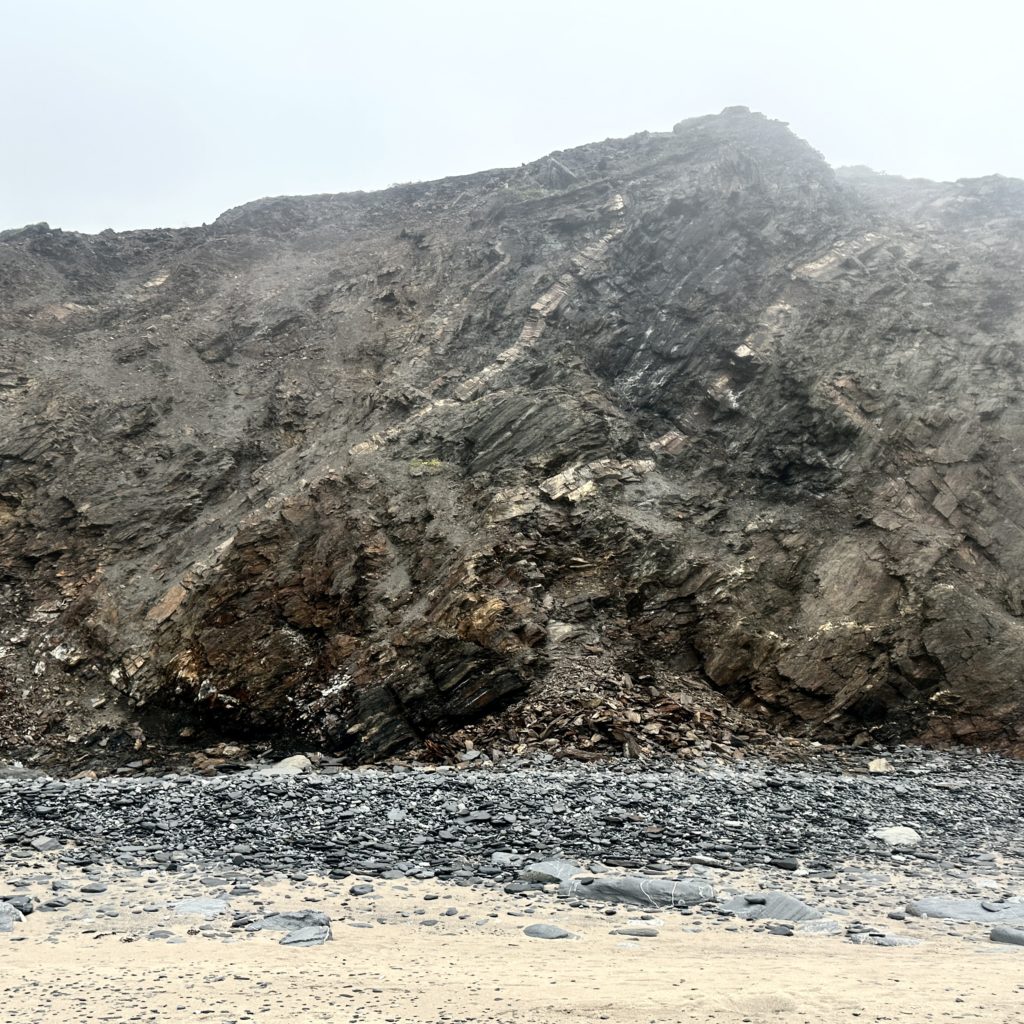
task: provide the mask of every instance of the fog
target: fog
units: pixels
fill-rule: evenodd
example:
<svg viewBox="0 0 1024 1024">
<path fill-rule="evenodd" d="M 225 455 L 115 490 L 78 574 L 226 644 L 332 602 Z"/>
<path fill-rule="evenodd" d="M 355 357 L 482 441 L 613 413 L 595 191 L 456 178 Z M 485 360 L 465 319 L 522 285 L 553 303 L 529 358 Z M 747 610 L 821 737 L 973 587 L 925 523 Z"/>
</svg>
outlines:
<svg viewBox="0 0 1024 1024">
<path fill-rule="evenodd" d="M 4 46 L 0 116 L 0 229 L 45 220 L 54 226 L 85 231 L 208 223 L 225 209 L 262 196 L 367 189 L 520 163 L 556 149 L 644 130 L 666 130 L 683 118 L 742 103 L 788 123 L 836 165 L 855 163 L 898 174 L 946 179 L 995 173 L 1024 177 L 1020 63 L 1022 8 L 1007 3 L 751 2 L 456 2 L 365 4 L 308 0 L 281 2 L 101 0 L 0 0 Z"/>
</svg>

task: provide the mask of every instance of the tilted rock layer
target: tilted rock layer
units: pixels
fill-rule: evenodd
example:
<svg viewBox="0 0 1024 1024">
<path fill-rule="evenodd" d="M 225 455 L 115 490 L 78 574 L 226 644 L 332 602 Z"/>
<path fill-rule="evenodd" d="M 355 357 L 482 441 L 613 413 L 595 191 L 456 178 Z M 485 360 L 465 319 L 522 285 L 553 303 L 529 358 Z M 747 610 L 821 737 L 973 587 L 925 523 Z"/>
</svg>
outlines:
<svg viewBox="0 0 1024 1024">
<path fill-rule="evenodd" d="M 131 740 L 180 726 L 286 739 L 368 760 L 417 745 L 506 706 L 597 676 L 642 682 L 649 698 L 710 688 L 764 724 L 829 739 L 868 734 L 1024 750 L 1024 417 L 1022 406 L 1024 183 L 997 177 L 940 184 L 832 169 L 781 123 L 736 108 L 656 133 L 580 147 L 521 167 L 362 194 L 259 200 L 203 228 L 80 235 L 36 226 L 0 235 L 0 736 L 4 748 Z"/>
</svg>

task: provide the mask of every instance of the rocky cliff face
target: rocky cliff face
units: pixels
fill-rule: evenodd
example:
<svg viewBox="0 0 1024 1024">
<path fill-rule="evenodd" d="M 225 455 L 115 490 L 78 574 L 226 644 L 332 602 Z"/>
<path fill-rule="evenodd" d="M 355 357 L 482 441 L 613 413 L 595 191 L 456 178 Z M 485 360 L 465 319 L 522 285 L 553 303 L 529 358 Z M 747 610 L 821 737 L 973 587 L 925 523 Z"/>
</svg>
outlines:
<svg viewBox="0 0 1024 1024">
<path fill-rule="evenodd" d="M 1024 183 L 996 177 L 948 184 L 894 179 L 857 169 L 836 173 L 782 124 L 737 108 L 657 133 L 581 147 L 521 167 L 367 194 L 264 200 L 231 211 L 207 228 L 83 236 L 37 226 L 0 235 L 0 713 L 3 747 L 137 746 L 180 729 L 281 738 L 366 760 L 442 739 L 465 723 L 502 710 L 509 743 L 539 736 L 521 723 L 538 707 L 587 750 L 609 742 L 631 753 L 700 740 L 701 701 L 719 716 L 831 739 L 868 734 L 1024 750 L 1024 449 L 1021 274 L 1024 264 Z M 615 726 L 602 726 L 609 702 L 622 712 Z"/>
</svg>

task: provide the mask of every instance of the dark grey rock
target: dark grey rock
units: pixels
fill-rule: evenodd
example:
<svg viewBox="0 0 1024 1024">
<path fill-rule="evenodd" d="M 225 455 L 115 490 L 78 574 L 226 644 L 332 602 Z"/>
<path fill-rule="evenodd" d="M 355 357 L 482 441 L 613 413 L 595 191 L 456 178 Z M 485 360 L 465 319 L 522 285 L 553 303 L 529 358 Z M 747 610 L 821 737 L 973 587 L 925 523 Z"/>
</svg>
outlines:
<svg viewBox="0 0 1024 1024">
<path fill-rule="evenodd" d="M 560 889 L 561 894 L 568 897 L 575 896 L 585 899 L 619 903 L 647 907 L 687 907 L 713 900 L 715 895 L 713 886 L 706 880 L 690 877 L 673 880 L 654 878 L 624 876 L 620 877 L 597 877 L 581 880 L 575 879 L 564 882 Z"/>
<path fill-rule="evenodd" d="M 657 679 L 665 672 L 665 637 L 685 636 L 686 660 L 717 689 L 715 719 L 698 742 L 738 732 L 755 697 L 777 723 L 850 740 L 864 729 L 866 707 L 890 730 L 945 740 L 1008 742 L 1024 718 L 1020 613 L 1020 422 L 1021 183 L 994 176 L 941 184 L 833 168 L 780 122 L 747 111 L 683 121 L 674 130 L 587 145 L 522 167 L 374 193 L 261 200 L 228 212 L 213 227 L 112 234 L 94 242 L 42 226 L 2 234 L 3 603 L 4 679 L 43 673 L 26 702 L 81 696 L 84 655 L 110 699 L 82 728 L 104 725 L 127 761 L 136 701 L 208 724 L 211 702 L 223 729 L 282 737 L 365 761 L 384 758 L 529 694 L 551 715 L 551 742 L 575 740 L 575 709 L 560 722 L 562 686 L 591 669 L 562 629 L 608 639 L 601 657 Z M 675 722 L 662 735 L 636 730 L 636 745 L 651 753 L 680 743 Z M 33 815 L 56 820 L 63 798 L 39 780 Z M 171 818 L 141 802 L 131 830 L 149 836 Z M 516 827 L 498 815 L 453 821 L 482 836 Z M 918 715 L 922 690 L 956 695 L 956 709 Z M 397 799 L 376 805 L 366 833 L 384 828 Z M 89 587 L 90 612 L 51 596 Z M 130 674 L 122 670 L 127 648 L 148 653 Z M 88 409 L 90 445 L 68 411 Z M 261 776 L 268 783 L 312 782 L 306 774 Z M 614 716 L 599 749 L 620 748 Z M 587 593 L 564 580 L 585 565 Z M 678 823 L 710 822 L 682 804 Z M 438 253 L 459 253 L 438 275 Z M 238 539 L 212 555 L 214 537 Z M 893 685 L 894 664 L 913 679 Z M 951 557 L 962 542 L 978 557 Z"/>
<path fill-rule="evenodd" d="M 721 909 L 728 911 L 745 920 L 768 920 L 798 922 L 818 920 L 824 916 L 822 912 L 812 907 L 790 894 L 780 891 L 771 891 L 762 893 L 736 896 L 721 904 Z"/>
<path fill-rule="evenodd" d="M 1023 929 L 1003 925 L 993 928 L 989 939 L 994 942 L 1008 944 L 1024 946 L 1024 929 Z"/>
</svg>

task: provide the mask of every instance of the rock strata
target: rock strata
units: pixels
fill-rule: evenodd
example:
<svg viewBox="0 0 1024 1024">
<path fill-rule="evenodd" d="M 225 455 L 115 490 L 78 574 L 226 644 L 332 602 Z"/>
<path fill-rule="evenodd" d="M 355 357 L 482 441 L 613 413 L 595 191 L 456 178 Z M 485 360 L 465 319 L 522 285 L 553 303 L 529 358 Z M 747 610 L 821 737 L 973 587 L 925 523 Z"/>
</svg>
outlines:
<svg viewBox="0 0 1024 1024">
<path fill-rule="evenodd" d="M 0 746 L 28 756 L 143 765 L 169 745 L 199 742 L 215 766 L 242 742 L 261 742 L 367 762 L 405 750 L 464 761 L 541 747 L 576 757 L 741 750 L 774 729 L 841 742 L 906 739 L 1023 751 L 1024 410 L 1022 394 L 1024 183 L 993 176 L 940 184 L 834 169 L 783 124 L 739 108 L 651 133 L 579 147 L 522 166 L 370 193 L 257 200 L 199 228 L 80 235 L 37 225 L 0 234 Z"/>
</svg>

